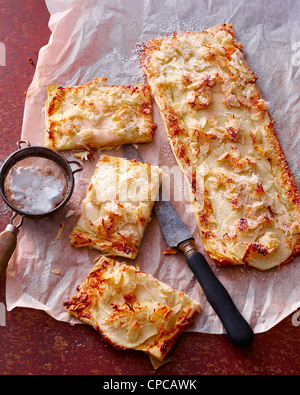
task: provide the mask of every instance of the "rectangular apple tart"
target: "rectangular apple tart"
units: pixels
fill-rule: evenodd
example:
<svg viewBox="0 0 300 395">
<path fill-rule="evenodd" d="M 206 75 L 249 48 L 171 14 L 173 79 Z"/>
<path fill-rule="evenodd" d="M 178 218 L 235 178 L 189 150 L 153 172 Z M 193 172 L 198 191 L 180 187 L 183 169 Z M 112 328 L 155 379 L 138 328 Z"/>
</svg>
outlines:
<svg viewBox="0 0 300 395">
<path fill-rule="evenodd" d="M 48 86 L 48 96 L 45 113 L 46 119 L 45 146 L 57 150 L 64 150 L 88 148 L 96 148 L 116 146 L 128 143 L 143 143 L 152 141 L 153 131 L 156 126 L 152 120 L 152 110 L 150 90 L 149 86 L 144 84 L 123 86 L 114 85 L 110 86 L 105 85 L 106 78 L 95 78 L 94 80 L 81 86 L 67 87 L 60 87 L 52 84 Z"/>
<path fill-rule="evenodd" d="M 121 158 L 102 155 L 99 159 L 93 176 L 89 185 L 87 194 L 82 204 L 82 211 L 79 219 L 71 234 L 71 244 L 76 247 L 89 247 L 111 255 L 116 255 L 134 259 L 137 254 L 154 205 L 161 183 L 162 172 L 160 168 L 149 164 Z"/>
<path fill-rule="evenodd" d="M 161 114 L 173 153 L 186 178 L 197 223 L 205 248 L 211 257 L 220 264 L 245 264 L 264 270 L 289 262 L 300 250 L 300 199 L 298 190 L 275 133 L 274 123 L 268 112 L 268 104 L 262 97 L 256 83 L 257 77 L 250 69 L 242 53 L 242 44 L 238 44 L 232 24 L 215 26 L 203 32 L 189 32 L 152 40 L 137 46 L 140 61 Z"/>
<path fill-rule="evenodd" d="M 68 312 L 84 322 L 90 325 L 99 332 L 105 341 L 119 350 L 133 349 L 142 351 L 162 361 L 166 355 L 185 328 L 190 324 L 197 311 L 200 312 L 200 305 L 183 292 L 176 291 L 167 285 L 159 281 L 150 275 L 140 271 L 134 267 L 102 256 L 69 301 L 63 303 Z"/>
</svg>

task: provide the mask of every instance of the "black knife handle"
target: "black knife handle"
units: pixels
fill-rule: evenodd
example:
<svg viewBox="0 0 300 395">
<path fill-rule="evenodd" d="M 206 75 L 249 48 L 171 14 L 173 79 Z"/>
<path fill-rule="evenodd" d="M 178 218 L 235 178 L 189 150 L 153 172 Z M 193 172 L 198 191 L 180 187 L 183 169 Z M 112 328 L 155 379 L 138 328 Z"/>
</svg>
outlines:
<svg viewBox="0 0 300 395">
<path fill-rule="evenodd" d="M 203 255 L 198 252 L 193 252 L 186 257 L 188 265 L 199 282 L 208 301 L 220 319 L 229 337 L 234 344 L 239 347 L 247 347 L 253 342 L 254 338 L 253 330 L 237 309 L 228 292 L 212 271 Z"/>
</svg>

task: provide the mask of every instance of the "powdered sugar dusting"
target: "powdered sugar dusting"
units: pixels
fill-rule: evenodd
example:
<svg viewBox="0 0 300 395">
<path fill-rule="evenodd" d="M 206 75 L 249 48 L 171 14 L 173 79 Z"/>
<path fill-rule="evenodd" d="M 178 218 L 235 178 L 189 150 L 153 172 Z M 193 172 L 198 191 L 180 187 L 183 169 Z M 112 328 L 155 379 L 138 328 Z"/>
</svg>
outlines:
<svg viewBox="0 0 300 395">
<path fill-rule="evenodd" d="M 44 175 L 38 171 L 33 167 L 19 168 L 11 170 L 11 186 L 10 190 L 11 192 L 10 199 L 16 208 L 21 210 L 29 214 L 41 214 L 49 212 L 57 206 L 63 199 L 64 186 L 61 180 L 57 179 L 51 175 Z"/>
</svg>

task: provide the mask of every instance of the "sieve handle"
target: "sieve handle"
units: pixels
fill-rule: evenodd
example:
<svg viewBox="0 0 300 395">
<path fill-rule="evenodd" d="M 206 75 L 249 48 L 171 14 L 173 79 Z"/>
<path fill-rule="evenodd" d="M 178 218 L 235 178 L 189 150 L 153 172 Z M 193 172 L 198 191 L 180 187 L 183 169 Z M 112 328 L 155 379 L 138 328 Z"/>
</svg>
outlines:
<svg viewBox="0 0 300 395">
<path fill-rule="evenodd" d="M 72 170 L 73 175 L 78 172 L 83 170 L 83 168 L 82 164 L 77 161 L 68 161 L 69 165 L 72 164 L 74 164 L 78 166 L 78 169 Z"/>
<path fill-rule="evenodd" d="M 2 274 L 6 269 L 9 261 L 15 249 L 17 242 L 17 236 L 19 229 L 15 226 L 11 224 L 9 224 L 6 228 L 0 235 L 0 277 Z"/>
</svg>

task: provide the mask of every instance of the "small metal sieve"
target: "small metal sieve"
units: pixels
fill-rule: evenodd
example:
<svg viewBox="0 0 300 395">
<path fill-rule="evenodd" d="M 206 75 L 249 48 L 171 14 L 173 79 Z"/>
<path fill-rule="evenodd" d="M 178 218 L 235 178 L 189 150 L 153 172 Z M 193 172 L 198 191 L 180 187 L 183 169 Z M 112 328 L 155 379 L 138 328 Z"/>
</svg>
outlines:
<svg viewBox="0 0 300 395">
<path fill-rule="evenodd" d="M 74 174 L 82 170 L 82 165 L 76 161 L 68 161 L 57 152 L 44 147 L 31 146 L 29 142 L 25 140 L 17 141 L 18 150 L 8 157 L 1 167 L 0 174 L 0 192 L 3 199 L 7 205 L 11 208 L 14 213 L 10 221 L 6 228 L 0 235 L 0 275 L 6 267 L 11 256 L 16 246 L 17 240 L 17 235 L 25 217 L 37 219 L 46 217 L 56 212 L 68 202 L 74 189 Z M 47 182 L 50 179 L 54 181 L 56 186 L 60 185 L 60 191 L 54 192 L 54 196 L 56 199 L 51 207 L 45 205 L 44 198 L 40 194 L 42 189 L 38 182 L 39 177 Z M 30 189 L 36 200 L 40 199 L 40 209 L 31 207 L 32 197 L 30 197 L 28 192 L 29 188 L 23 190 L 19 188 L 21 195 L 17 194 L 18 187 L 13 188 L 14 177 L 18 174 L 19 183 L 26 177 L 26 173 L 31 175 L 31 180 L 33 180 L 33 185 Z M 18 225 L 14 225 L 14 220 L 19 216 L 20 217 Z M 45 194 L 47 188 L 53 196 L 53 191 L 45 184 Z M 71 164 L 79 167 L 72 171 Z M 22 149 L 21 144 L 28 145 Z M 23 202 L 27 202 L 26 206 Z"/>
</svg>

